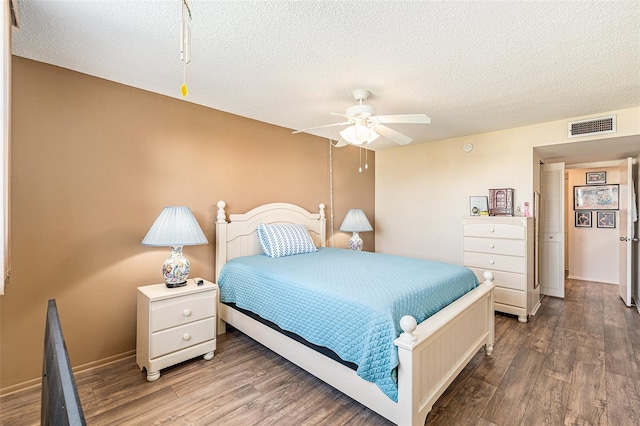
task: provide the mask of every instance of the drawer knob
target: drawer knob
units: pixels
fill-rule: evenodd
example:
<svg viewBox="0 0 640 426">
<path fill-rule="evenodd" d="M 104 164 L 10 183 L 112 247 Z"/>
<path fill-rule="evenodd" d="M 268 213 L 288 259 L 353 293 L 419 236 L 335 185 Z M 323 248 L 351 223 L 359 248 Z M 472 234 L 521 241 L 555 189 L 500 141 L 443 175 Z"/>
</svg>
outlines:
<svg viewBox="0 0 640 426">
<path fill-rule="evenodd" d="M 188 317 L 192 314 L 191 310 L 187 308 L 187 309 L 184 310 L 183 315 L 187 317 Z"/>
<path fill-rule="evenodd" d="M 495 232 L 495 229 L 494 228 L 490 228 L 490 232 L 493 233 Z"/>
<path fill-rule="evenodd" d="M 494 244 L 490 244 L 489 246 L 491 249 L 495 248 L 495 245 Z"/>
<path fill-rule="evenodd" d="M 493 264 L 494 266 L 495 262 L 494 260 L 490 260 L 489 262 L 492 266 Z"/>
<path fill-rule="evenodd" d="M 191 335 L 189 333 L 185 333 L 183 336 L 183 340 L 187 341 L 191 339 Z"/>
</svg>

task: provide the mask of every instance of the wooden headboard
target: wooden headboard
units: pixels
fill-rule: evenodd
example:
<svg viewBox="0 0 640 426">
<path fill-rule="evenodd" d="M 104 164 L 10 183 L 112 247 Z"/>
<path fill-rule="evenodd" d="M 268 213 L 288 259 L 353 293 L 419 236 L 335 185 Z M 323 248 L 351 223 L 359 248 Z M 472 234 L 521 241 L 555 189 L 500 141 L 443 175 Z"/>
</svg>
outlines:
<svg viewBox="0 0 640 426">
<path fill-rule="evenodd" d="M 326 247 L 326 229 L 325 204 L 319 204 L 319 213 L 311 213 L 299 206 L 287 203 L 272 203 L 259 206 L 243 214 L 230 214 L 227 222 L 225 209 L 226 205 L 225 201 L 220 201 L 216 204 L 218 208 L 216 224 L 216 283 L 223 267 L 227 261 L 236 257 L 253 255 L 262 253 L 255 230 L 261 222 L 269 224 L 278 223 L 285 223 L 304 224 L 309 231 L 311 237 L 317 247 Z"/>
</svg>

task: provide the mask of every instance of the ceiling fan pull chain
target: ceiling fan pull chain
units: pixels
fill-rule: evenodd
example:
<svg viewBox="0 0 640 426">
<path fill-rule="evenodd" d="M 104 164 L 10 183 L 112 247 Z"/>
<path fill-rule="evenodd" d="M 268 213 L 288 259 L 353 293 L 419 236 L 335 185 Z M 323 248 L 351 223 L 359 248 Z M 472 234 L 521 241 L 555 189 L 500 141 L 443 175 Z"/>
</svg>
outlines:
<svg viewBox="0 0 640 426">
<path fill-rule="evenodd" d="M 183 83 L 181 87 L 181 91 L 182 97 L 186 97 L 188 94 L 188 90 L 186 82 L 186 75 L 187 65 L 191 60 L 191 12 L 187 0 L 182 0 L 181 38 L 181 59 L 183 62 Z"/>
<path fill-rule="evenodd" d="M 333 161 L 332 154 L 334 146 L 332 142 L 331 138 L 329 138 L 329 184 L 330 212 L 329 216 L 330 224 L 330 246 L 334 248 L 334 215 L 333 213 L 334 209 L 333 205 L 334 201 L 333 192 Z"/>
<path fill-rule="evenodd" d="M 181 87 L 181 91 L 182 97 L 186 97 L 188 94 L 188 90 L 186 82 L 186 62 L 184 62 L 183 65 L 183 83 Z"/>
<path fill-rule="evenodd" d="M 362 171 L 362 166 L 361 155 L 362 147 L 359 147 L 359 173 L 363 172 Z"/>
</svg>

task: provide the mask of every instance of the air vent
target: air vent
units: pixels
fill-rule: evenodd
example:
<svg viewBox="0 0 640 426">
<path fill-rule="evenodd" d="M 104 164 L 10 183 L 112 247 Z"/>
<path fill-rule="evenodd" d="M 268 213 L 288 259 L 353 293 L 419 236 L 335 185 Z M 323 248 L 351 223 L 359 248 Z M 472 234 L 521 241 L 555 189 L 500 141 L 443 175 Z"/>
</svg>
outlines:
<svg viewBox="0 0 640 426">
<path fill-rule="evenodd" d="M 612 133 L 616 133 L 616 115 L 592 119 L 577 121 L 568 123 L 568 137 L 571 138 L 589 136 L 599 134 Z"/>
</svg>

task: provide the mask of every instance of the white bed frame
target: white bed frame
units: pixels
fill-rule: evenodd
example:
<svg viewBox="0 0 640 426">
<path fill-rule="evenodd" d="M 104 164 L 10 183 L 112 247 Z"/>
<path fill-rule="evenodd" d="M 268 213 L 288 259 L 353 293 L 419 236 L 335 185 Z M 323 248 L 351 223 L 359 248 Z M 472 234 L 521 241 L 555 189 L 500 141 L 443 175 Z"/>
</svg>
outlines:
<svg viewBox="0 0 640 426">
<path fill-rule="evenodd" d="M 484 283 L 418 325 L 413 317 L 405 316 L 401 320 L 402 335 L 394 341 L 399 353 L 398 382 L 398 402 L 391 401 L 374 383 L 363 380 L 351 369 L 335 361 L 219 302 L 219 333 L 225 333 L 226 322 L 350 397 L 398 425 L 423 426 L 429 412 L 436 401 L 482 346 L 488 356 L 492 353 L 494 340 L 493 275 L 486 271 Z M 272 203 L 255 208 L 244 214 L 231 214 L 227 223 L 224 200 L 217 203 L 218 209 L 216 225 L 216 282 L 224 264 L 232 258 L 262 253 L 255 232 L 259 223 L 301 223 L 306 225 L 317 246 L 324 247 L 326 243 L 326 221 L 323 204 L 319 204 L 319 213 L 311 213 L 298 206 L 285 203 Z"/>
</svg>

